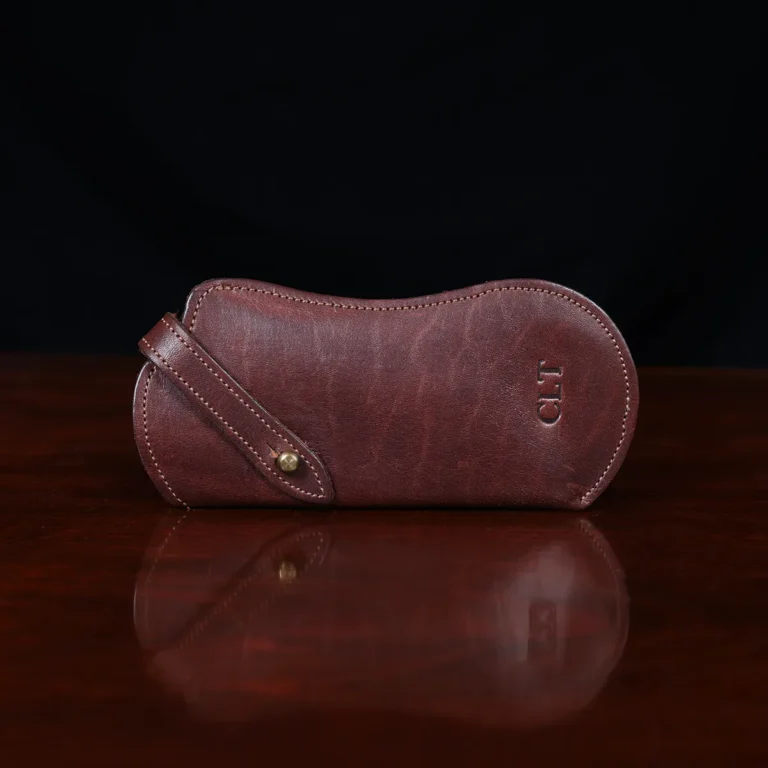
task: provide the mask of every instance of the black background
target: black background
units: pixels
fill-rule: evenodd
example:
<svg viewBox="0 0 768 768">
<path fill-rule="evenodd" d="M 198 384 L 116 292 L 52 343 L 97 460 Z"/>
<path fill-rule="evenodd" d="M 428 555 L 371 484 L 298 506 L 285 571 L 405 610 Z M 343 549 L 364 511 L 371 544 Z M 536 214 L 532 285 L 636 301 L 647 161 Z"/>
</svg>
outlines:
<svg viewBox="0 0 768 768">
<path fill-rule="evenodd" d="M 766 365 L 765 123 L 760 119 L 766 95 L 759 58 L 759 22 L 733 10 L 680 5 L 659 15 L 639 11 L 533 10 L 508 4 L 323 4 L 210 2 L 194 4 L 24 5 L 13 21 L 5 66 L 3 250 L 5 349 L 128 352 L 165 310 L 179 310 L 193 284 L 212 277 L 251 277 L 308 290 L 357 297 L 407 297 L 508 277 L 538 277 L 564 283 L 597 301 L 618 322 L 639 364 Z"/>
</svg>

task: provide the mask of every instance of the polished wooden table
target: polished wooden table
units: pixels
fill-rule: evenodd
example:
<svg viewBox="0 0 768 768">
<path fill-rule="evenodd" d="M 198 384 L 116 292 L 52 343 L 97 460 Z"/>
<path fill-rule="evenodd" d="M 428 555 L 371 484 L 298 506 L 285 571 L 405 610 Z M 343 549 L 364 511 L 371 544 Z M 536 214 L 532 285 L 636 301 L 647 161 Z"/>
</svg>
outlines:
<svg viewBox="0 0 768 768">
<path fill-rule="evenodd" d="M 0 358 L 2 509 L 0 513 L 0 765 L 164 766 L 241 764 L 250 766 L 563 765 L 649 766 L 768 765 L 768 372 L 643 369 L 639 429 L 628 459 L 612 486 L 587 514 L 522 511 L 449 511 L 179 510 L 167 508 L 144 475 L 132 444 L 130 405 L 138 359 L 7 356 Z"/>
</svg>

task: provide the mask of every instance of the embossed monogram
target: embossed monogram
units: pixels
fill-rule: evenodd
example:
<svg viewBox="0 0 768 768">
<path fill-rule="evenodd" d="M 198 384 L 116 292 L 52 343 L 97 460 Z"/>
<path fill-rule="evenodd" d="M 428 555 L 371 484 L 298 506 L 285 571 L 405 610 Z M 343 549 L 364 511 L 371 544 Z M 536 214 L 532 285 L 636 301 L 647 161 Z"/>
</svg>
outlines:
<svg viewBox="0 0 768 768">
<path fill-rule="evenodd" d="M 562 367 L 546 367 L 546 360 L 538 360 L 538 404 L 537 411 L 539 420 L 543 423 L 549 425 L 555 424 L 560 418 L 562 414 L 562 380 L 563 372 Z"/>
</svg>

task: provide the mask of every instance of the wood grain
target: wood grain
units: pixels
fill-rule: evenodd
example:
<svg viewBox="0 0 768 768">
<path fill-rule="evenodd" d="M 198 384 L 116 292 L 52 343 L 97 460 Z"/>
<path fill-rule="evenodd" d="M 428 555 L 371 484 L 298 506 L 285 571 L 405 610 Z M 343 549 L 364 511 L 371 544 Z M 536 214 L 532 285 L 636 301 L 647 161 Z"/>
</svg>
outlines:
<svg viewBox="0 0 768 768">
<path fill-rule="evenodd" d="M 141 470 L 132 441 L 129 406 L 139 359 L 0 356 L 2 510 L 0 514 L 0 737 L 3 765 L 302 765 L 765 765 L 768 761 L 768 421 L 768 373 L 758 371 L 642 370 L 641 410 L 636 442 L 613 485 L 587 515 L 541 512 L 192 511 L 186 519 L 164 505 Z"/>
</svg>

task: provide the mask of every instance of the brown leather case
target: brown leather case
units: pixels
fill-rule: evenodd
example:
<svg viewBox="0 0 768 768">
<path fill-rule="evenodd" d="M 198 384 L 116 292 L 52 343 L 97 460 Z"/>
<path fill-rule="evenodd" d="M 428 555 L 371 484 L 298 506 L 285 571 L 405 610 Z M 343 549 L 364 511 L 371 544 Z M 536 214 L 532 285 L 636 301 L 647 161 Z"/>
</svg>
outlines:
<svg viewBox="0 0 768 768">
<path fill-rule="evenodd" d="M 302 502 L 346 506 L 485 506 L 585 508 L 599 496 L 619 469 L 632 438 L 639 406 L 636 370 L 623 338 L 605 312 L 580 294 L 552 283 L 534 280 L 500 281 L 416 299 L 363 301 L 313 294 L 250 280 L 224 279 L 205 282 L 192 291 L 181 320 L 167 314 L 139 343 L 148 361 L 138 377 L 133 410 L 136 441 L 144 467 L 167 502 L 184 506 L 285 506 Z"/>
</svg>

